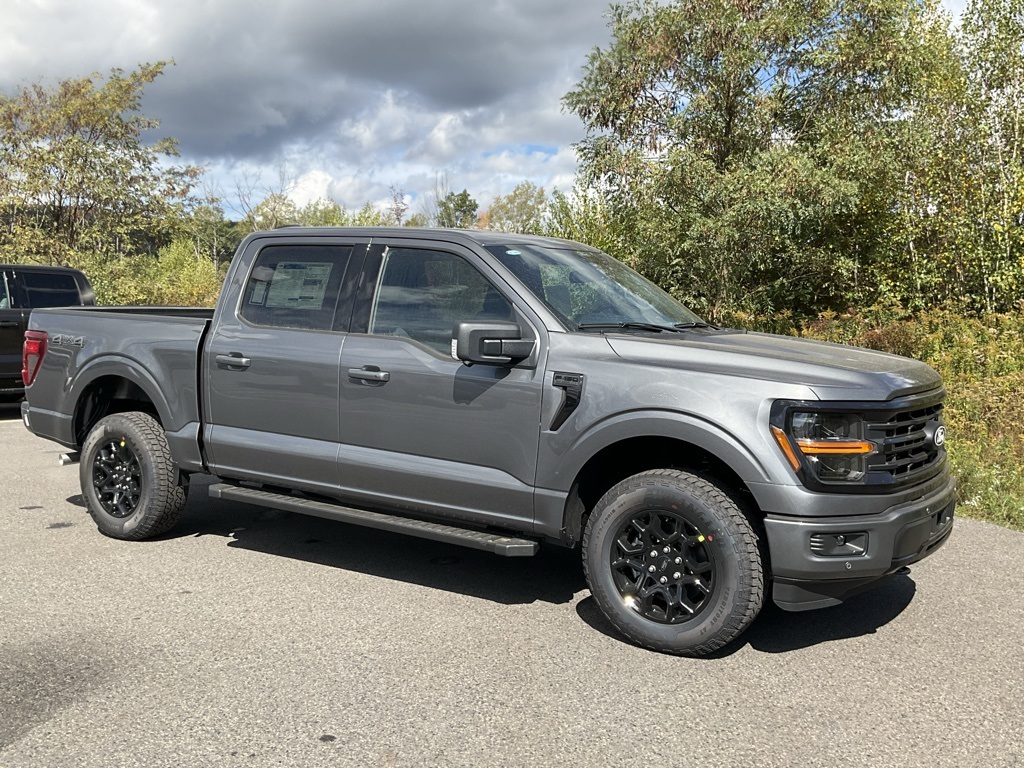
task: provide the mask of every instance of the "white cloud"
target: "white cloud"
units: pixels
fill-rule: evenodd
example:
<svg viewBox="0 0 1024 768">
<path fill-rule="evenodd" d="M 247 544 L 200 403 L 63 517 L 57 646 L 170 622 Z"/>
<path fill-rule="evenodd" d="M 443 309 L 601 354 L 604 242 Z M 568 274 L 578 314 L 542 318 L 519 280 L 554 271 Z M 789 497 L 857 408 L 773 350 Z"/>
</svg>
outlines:
<svg viewBox="0 0 1024 768">
<path fill-rule="evenodd" d="M 266 187 L 277 187 L 280 171 L 296 186 L 296 200 L 325 192 L 349 208 L 389 199 L 388 186 L 404 188 L 412 197 L 428 194 L 438 173 L 448 171 L 453 189 L 468 189 L 483 207 L 524 179 L 546 187 L 570 188 L 577 165 L 571 145 L 583 137 L 582 124 L 561 110 L 560 100 L 578 78 L 588 51 L 609 41 L 603 0 L 494 0 L 482 5 L 476 0 L 290 0 L 286 3 L 257 0 L 0 0 L 0 89 L 8 93 L 21 83 L 79 76 L 173 58 L 177 63 L 146 89 L 143 110 L 163 123 L 159 133 L 179 139 L 183 161 L 208 165 L 208 184 L 230 200 L 243 171 Z M 958 14 L 966 0 L 946 0 Z"/>
</svg>

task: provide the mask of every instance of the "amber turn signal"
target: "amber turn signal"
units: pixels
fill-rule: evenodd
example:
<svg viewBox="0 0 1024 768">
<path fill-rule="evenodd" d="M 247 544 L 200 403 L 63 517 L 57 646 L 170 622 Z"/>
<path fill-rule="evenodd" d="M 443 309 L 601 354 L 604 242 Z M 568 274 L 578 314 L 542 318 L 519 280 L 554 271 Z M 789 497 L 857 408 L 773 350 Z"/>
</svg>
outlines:
<svg viewBox="0 0 1024 768">
<path fill-rule="evenodd" d="M 771 431 L 773 435 L 794 471 L 798 471 L 801 465 L 799 459 L 796 454 L 788 437 L 783 430 L 775 426 L 771 426 Z"/>
<path fill-rule="evenodd" d="M 875 448 L 874 444 L 866 441 L 836 440 L 810 440 L 798 439 L 797 444 L 801 452 L 808 455 L 827 454 L 838 454 L 852 455 L 871 454 Z"/>
</svg>

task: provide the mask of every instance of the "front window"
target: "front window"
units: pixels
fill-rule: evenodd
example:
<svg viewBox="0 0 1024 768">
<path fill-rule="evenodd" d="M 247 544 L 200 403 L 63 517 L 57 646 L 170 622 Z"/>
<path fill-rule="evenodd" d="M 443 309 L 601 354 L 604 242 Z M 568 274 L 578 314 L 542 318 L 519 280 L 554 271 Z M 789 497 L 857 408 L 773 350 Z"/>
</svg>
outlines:
<svg viewBox="0 0 1024 768">
<path fill-rule="evenodd" d="M 511 321 L 514 316 L 511 304 L 477 269 L 455 254 L 436 250 L 396 248 L 387 252 L 381 271 L 369 327 L 369 333 L 402 337 L 416 341 L 446 356 L 450 355 L 454 323 L 462 321 Z"/>
<path fill-rule="evenodd" d="M 658 287 L 611 256 L 596 250 L 517 244 L 488 246 L 489 251 L 572 330 L 604 329 L 617 326 L 644 325 L 671 328 L 704 324 L 699 318 Z"/>
</svg>

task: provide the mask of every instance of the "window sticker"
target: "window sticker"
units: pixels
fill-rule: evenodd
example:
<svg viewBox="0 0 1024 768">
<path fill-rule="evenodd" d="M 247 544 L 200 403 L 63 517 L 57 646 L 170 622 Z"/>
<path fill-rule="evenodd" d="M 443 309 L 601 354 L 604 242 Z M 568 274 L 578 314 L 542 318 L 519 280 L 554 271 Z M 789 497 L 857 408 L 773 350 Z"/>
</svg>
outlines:
<svg viewBox="0 0 1024 768">
<path fill-rule="evenodd" d="M 264 281 L 259 281 L 254 283 L 253 289 L 249 304 L 254 305 L 261 306 L 264 304 L 267 291 L 268 283 Z"/>
<path fill-rule="evenodd" d="M 270 308 L 314 309 L 319 310 L 323 307 L 325 295 L 333 264 L 329 262 L 282 262 L 277 264 L 272 279 L 263 296 L 258 289 L 254 292 L 254 304 L 257 296 Z"/>
</svg>

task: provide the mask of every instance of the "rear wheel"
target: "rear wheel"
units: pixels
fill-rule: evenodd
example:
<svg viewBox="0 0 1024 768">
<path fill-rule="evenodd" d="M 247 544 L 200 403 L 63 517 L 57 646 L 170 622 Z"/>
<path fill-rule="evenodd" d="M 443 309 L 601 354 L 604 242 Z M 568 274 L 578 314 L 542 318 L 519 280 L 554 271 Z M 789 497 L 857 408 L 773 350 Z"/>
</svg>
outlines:
<svg viewBox="0 0 1024 768">
<path fill-rule="evenodd" d="M 653 470 L 636 475 L 616 485 L 598 502 L 589 519 L 583 543 L 584 567 L 591 592 L 608 619 L 632 642 L 663 652 L 695 656 L 711 653 L 738 636 L 755 618 L 763 603 L 764 581 L 760 540 L 752 524 L 733 498 L 711 480 L 679 470 Z"/>
<path fill-rule="evenodd" d="M 80 480 L 83 494 L 89 511 L 101 532 L 114 538 L 140 540 L 166 532 L 178 521 L 187 499 L 187 487 L 178 477 L 163 430 L 152 416 L 138 411 L 111 415 L 98 422 L 89 434 L 83 446 L 80 467 Z"/>
</svg>

